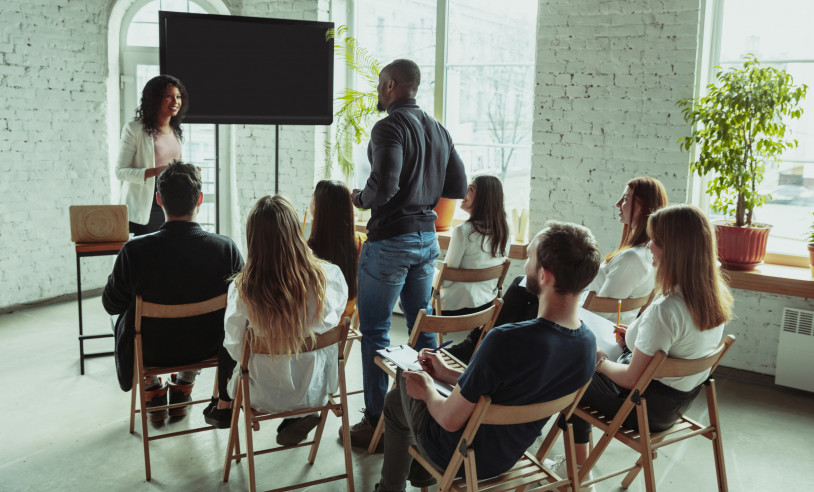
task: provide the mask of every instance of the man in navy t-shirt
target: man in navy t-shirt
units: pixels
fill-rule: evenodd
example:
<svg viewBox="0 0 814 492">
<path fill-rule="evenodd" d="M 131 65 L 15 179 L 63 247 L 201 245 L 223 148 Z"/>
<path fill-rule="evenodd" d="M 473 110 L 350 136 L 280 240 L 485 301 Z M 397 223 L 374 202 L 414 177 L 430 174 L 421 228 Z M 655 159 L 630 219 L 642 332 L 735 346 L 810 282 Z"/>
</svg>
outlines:
<svg viewBox="0 0 814 492">
<path fill-rule="evenodd" d="M 397 387 L 387 394 L 384 411 L 385 423 L 385 453 L 381 478 L 376 490 L 383 492 L 404 491 L 412 459 L 407 450 L 409 445 L 415 443 L 422 454 L 442 469 L 448 464 L 469 418 L 480 396 L 489 394 L 496 405 L 524 405 L 552 400 L 576 391 L 590 379 L 595 370 L 596 344 L 593 334 L 578 318 L 578 295 L 596 275 L 601 259 L 598 246 L 589 229 L 579 225 L 552 221 L 529 244 L 525 269 L 528 290 L 539 297 L 538 319 L 495 327 L 485 337 L 466 370 L 462 372 L 446 366 L 438 355 L 425 350 L 418 356 L 425 371 L 400 373 Z M 473 443 L 479 479 L 494 476 L 511 468 L 540 434 L 546 420 L 508 426 L 481 425 Z M 445 399 L 433 388 L 432 378 L 455 385 L 451 396 Z M 426 485 L 412 481 L 415 486 Z"/>
</svg>

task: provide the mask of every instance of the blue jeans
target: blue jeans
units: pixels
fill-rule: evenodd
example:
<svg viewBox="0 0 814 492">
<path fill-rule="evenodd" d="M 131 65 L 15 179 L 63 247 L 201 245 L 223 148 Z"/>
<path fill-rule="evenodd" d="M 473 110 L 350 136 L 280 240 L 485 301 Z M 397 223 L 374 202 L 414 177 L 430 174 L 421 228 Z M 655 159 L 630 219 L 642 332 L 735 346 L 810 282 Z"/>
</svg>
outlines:
<svg viewBox="0 0 814 492">
<path fill-rule="evenodd" d="M 405 234 L 384 240 L 365 242 L 361 251 L 357 274 L 358 280 L 358 305 L 360 323 L 364 397 L 367 413 L 376 419 L 381 415 L 388 386 L 388 377 L 374 362 L 376 350 L 390 346 L 389 332 L 391 317 L 396 301 L 400 298 L 409 334 L 420 309 L 425 309 L 431 315 L 430 297 L 434 270 L 433 264 L 440 252 L 436 234 L 431 231 Z M 416 349 L 436 347 L 436 337 L 432 334 L 422 334 L 418 340 Z"/>
</svg>

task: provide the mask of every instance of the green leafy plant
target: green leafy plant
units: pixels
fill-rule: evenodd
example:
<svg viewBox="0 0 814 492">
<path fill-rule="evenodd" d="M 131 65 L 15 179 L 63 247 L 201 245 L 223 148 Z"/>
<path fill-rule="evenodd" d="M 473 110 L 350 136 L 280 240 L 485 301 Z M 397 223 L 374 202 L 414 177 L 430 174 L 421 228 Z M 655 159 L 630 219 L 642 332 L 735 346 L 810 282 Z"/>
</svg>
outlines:
<svg viewBox="0 0 814 492">
<path fill-rule="evenodd" d="M 377 88 L 381 64 L 353 37 L 348 35 L 348 26 L 342 25 L 327 32 L 326 38 L 335 40 L 334 49 L 338 58 L 344 61 L 345 65 L 362 80 L 364 89 L 356 89 L 348 87 L 340 91 L 335 112 L 335 134 L 325 142 L 326 165 L 325 176 L 329 176 L 335 159 L 343 175 L 349 177 L 355 168 L 352 157 L 353 146 L 369 136 L 369 132 L 379 113 L 376 108 L 378 101 Z"/>
<path fill-rule="evenodd" d="M 734 215 L 736 226 L 751 226 L 754 209 L 762 205 L 767 198 L 756 190 L 762 180 L 767 163 L 775 163 L 784 151 L 797 146 L 797 140 L 786 136 L 787 128 L 784 118 L 799 118 L 803 111 L 799 104 L 806 94 L 806 85 L 794 86 L 792 78 L 786 71 L 767 66 L 761 66 L 754 56 L 748 55 L 743 67 L 718 72 L 716 83 L 708 86 L 706 95 L 677 101 L 685 120 L 692 125 L 692 134 L 678 140 L 682 148 L 689 151 L 694 144 L 698 146 L 697 160 L 691 164 L 690 170 L 702 177 L 710 173 L 714 176 L 708 183 L 707 193 L 712 199 L 711 207 L 713 211 L 727 215 Z"/>
<path fill-rule="evenodd" d="M 808 243 L 810 244 L 814 244 L 814 221 L 812 221 L 812 222 L 809 229 Z M 812 212 L 812 217 L 814 217 L 814 212 Z"/>
</svg>

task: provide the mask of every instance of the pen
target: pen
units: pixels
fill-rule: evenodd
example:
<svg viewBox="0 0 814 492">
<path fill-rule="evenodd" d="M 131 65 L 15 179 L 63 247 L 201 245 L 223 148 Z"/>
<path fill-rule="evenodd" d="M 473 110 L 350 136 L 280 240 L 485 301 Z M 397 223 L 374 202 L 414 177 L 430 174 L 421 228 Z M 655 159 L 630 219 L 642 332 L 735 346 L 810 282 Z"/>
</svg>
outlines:
<svg viewBox="0 0 814 492">
<path fill-rule="evenodd" d="M 622 299 L 618 300 L 617 322 L 616 324 L 619 325 L 620 323 L 621 312 L 622 304 Z"/>
<path fill-rule="evenodd" d="M 307 208 L 304 213 L 304 215 L 302 227 L 302 232 L 304 233 L 308 211 Z"/>
<path fill-rule="evenodd" d="M 431 350 L 432 353 L 436 353 L 441 349 L 449 345 L 454 341 L 450 340 L 447 340 L 449 341 L 444 342 L 439 346 L 436 348 Z M 419 359 L 416 360 L 420 363 L 421 363 L 421 360 Z"/>
</svg>

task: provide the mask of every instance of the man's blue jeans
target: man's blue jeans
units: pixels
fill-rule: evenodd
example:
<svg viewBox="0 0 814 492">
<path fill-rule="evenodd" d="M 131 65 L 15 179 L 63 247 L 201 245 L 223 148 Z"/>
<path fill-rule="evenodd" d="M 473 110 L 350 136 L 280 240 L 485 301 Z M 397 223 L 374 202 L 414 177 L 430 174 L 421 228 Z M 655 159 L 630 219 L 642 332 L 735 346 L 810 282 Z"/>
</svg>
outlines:
<svg viewBox="0 0 814 492">
<path fill-rule="evenodd" d="M 363 382 L 366 412 L 376 419 L 382 414 L 385 395 L 388 389 L 388 377 L 374 362 L 377 350 L 390 345 L 389 333 L 391 317 L 396 301 L 400 298 L 409 334 L 420 309 L 425 309 L 431 314 L 430 298 L 434 269 L 434 262 L 440 252 L 436 234 L 432 231 L 405 234 L 384 240 L 365 242 L 361 252 L 358 268 L 358 306 L 360 322 Z M 436 347 L 434 334 L 422 334 L 419 338 L 416 349 Z"/>
</svg>

